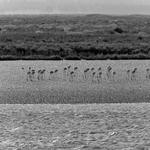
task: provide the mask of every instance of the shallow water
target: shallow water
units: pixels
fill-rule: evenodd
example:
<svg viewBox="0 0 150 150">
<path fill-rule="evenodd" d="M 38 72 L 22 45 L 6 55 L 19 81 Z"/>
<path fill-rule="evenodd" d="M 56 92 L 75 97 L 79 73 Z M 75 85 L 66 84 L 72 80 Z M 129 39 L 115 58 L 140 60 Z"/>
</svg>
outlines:
<svg viewBox="0 0 150 150">
<path fill-rule="evenodd" d="M 45 69 L 48 71 L 55 69 L 62 71 L 63 67 L 70 65 L 74 67 L 77 66 L 79 67 L 82 72 L 85 68 L 92 67 L 96 67 L 94 68 L 102 67 L 102 71 L 106 71 L 106 66 L 107 68 L 110 64 L 112 66 L 113 70 L 117 72 L 118 73 L 118 77 L 124 74 L 127 69 L 133 69 L 136 67 L 138 68 L 139 72 L 139 76 L 143 75 L 143 70 L 145 73 L 145 68 L 149 68 L 150 66 L 150 60 L 116 60 L 92 61 L 80 60 L 82 61 L 69 61 L 63 60 L 65 61 L 1 61 L 0 64 L 0 71 L 1 75 L 0 79 L 3 80 L 7 78 L 7 80 L 13 79 L 18 80 L 22 80 L 23 74 L 22 70 L 21 69 L 23 66 L 26 70 L 30 67 L 32 67 L 36 70 L 41 69 Z"/>
<path fill-rule="evenodd" d="M 146 72 L 146 68 L 149 68 L 150 64 L 150 60 L 125 60 L 119 61 L 121 60 L 114 61 L 110 60 L 106 61 L 87 61 L 84 60 L 80 61 L 4 61 L 0 62 L 0 102 L 3 103 L 88 103 L 95 103 L 118 102 L 149 102 L 150 96 L 150 81 L 145 80 Z M 103 80 L 100 84 L 90 83 L 92 81 L 84 82 L 81 75 L 80 80 L 72 82 L 64 81 L 62 78 L 62 71 L 64 67 L 70 65 L 74 67 L 78 66 L 81 72 L 88 67 L 93 67 L 97 68 L 102 67 L 102 71 L 104 72 Z M 26 82 L 26 72 L 30 66 L 36 70 L 41 69 L 46 69 L 46 79 L 43 81 Z M 126 71 L 129 69 L 134 69 L 136 66 L 138 69 L 138 73 L 137 80 L 132 82 L 126 79 Z M 113 69 L 117 74 L 114 81 L 108 82 L 105 75 L 106 69 L 110 64 Z M 60 73 L 57 80 L 51 81 L 48 80 L 48 71 L 58 69 Z M 25 71 L 22 70 L 22 67 L 25 68 Z"/>
</svg>

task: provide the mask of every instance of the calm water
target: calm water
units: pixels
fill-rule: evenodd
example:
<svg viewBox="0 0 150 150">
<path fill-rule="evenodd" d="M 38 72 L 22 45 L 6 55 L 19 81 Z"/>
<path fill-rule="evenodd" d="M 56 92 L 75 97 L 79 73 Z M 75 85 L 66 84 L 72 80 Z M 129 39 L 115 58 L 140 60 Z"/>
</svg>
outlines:
<svg viewBox="0 0 150 150">
<path fill-rule="evenodd" d="M 81 103 L 91 102 L 89 103 L 106 102 L 149 102 L 150 96 L 150 81 L 145 79 L 146 73 L 146 68 L 150 68 L 150 60 L 137 60 L 109 61 L 111 60 L 105 61 L 88 61 L 82 60 L 84 61 L 8 61 L 4 61 L 0 62 L 0 97 L 1 103 L 22 103 L 24 100 L 24 103 L 41 103 L 41 101 L 44 103 L 78 103 L 83 102 Z M 99 84 L 94 83 L 94 85 L 91 81 L 85 82 L 83 81 L 82 76 L 83 70 L 87 68 L 93 68 L 97 69 L 101 66 L 103 73 L 104 71 L 103 77 L 103 81 Z M 63 68 L 69 65 L 73 67 L 79 67 L 80 73 L 80 80 L 72 82 L 64 81 L 62 77 Z M 43 81 L 26 82 L 26 74 L 29 67 L 33 67 L 36 71 L 40 69 L 46 69 L 46 79 Z M 117 74 L 114 81 L 110 82 L 106 80 L 106 69 L 110 64 L 114 70 Z M 137 80 L 132 82 L 127 80 L 127 76 L 126 71 L 129 69 L 133 70 L 136 66 L 138 69 L 137 76 Z M 54 70 L 59 69 L 59 76 L 57 80 L 51 81 L 48 80 L 49 75 L 49 71 Z M 25 71 L 22 70 L 22 67 L 25 68 Z"/>
<path fill-rule="evenodd" d="M 5 61 L 1 61 L 0 64 L 0 81 L 3 82 L 13 82 L 18 81 L 22 82 L 24 77 L 26 73 L 22 71 L 21 67 L 22 68 L 23 66 L 26 70 L 30 67 L 34 68 L 35 70 L 42 69 L 46 69 L 48 76 L 48 72 L 52 70 L 57 69 L 60 71 L 60 75 L 61 77 L 62 70 L 64 67 L 70 65 L 74 67 L 76 66 L 79 67 L 79 68 L 82 73 L 84 69 L 93 67 L 97 69 L 97 68 L 102 67 L 103 72 L 105 72 L 107 67 L 110 65 L 112 66 L 113 70 L 117 72 L 117 79 L 121 78 L 123 79 L 126 74 L 126 70 L 131 69 L 133 70 L 136 66 L 138 69 L 138 76 L 141 78 L 145 78 L 146 68 L 150 68 L 150 60 L 124 60 L 110 61 L 112 60 L 104 61 L 88 61 L 82 60 L 84 61 Z"/>
</svg>

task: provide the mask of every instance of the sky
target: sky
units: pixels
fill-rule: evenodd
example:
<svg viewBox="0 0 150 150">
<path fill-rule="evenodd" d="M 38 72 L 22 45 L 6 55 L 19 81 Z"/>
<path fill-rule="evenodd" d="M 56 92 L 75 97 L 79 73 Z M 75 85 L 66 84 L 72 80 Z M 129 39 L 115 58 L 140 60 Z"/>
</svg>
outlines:
<svg viewBox="0 0 150 150">
<path fill-rule="evenodd" d="M 94 13 L 107 14 L 114 14 L 118 15 L 127 14 L 150 14 L 150 0 L 0 0 L 0 14 L 50 14 L 48 13 L 57 14 L 62 14 L 60 13 L 67 14 L 83 13 L 88 14 Z"/>
</svg>

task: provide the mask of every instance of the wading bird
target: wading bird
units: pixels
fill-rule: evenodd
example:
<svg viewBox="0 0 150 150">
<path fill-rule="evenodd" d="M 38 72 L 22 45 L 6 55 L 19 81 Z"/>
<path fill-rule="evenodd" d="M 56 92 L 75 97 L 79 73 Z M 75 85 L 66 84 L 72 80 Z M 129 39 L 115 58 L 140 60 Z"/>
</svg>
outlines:
<svg viewBox="0 0 150 150">
<path fill-rule="evenodd" d="M 79 71 L 78 67 L 75 67 L 74 70 L 76 80 L 80 79 L 79 78 Z"/>
<path fill-rule="evenodd" d="M 70 73 L 70 76 L 69 81 L 72 82 L 74 81 L 75 74 L 72 70 Z"/>
<path fill-rule="evenodd" d="M 29 67 L 29 70 L 27 72 L 27 81 L 32 81 L 32 76 L 31 67 Z"/>
<path fill-rule="evenodd" d="M 33 81 L 35 78 L 35 70 L 32 70 L 31 73 L 31 80 Z"/>
<path fill-rule="evenodd" d="M 50 71 L 49 76 L 49 80 L 52 80 L 53 78 L 53 76 L 54 72 L 52 71 Z"/>
<path fill-rule="evenodd" d="M 58 71 L 57 68 L 54 72 L 54 79 L 58 79 Z"/>
<path fill-rule="evenodd" d="M 146 69 L 146 79 L 150 79 L 150 69 L 148 69 L 150 68 Z"/>
<path fill-rule="evenodd" d="M 133 68 L 135 69 L 131 72 L 131 80 L 136 80 L 137 78 L 137 68 Z"/>
<path fill-rule="evenodd" d="M 99 66 L 98 71 L 101 71 L 103 69 L 100 67 Z"/>
<path fill-rule="evenodd" d="M 67 75 L 69 78 L 71 70 L 71 66 L 68 66 L 67 69 Z"/>
<path fill-rule="evenodd" d="M 67 80 L 67 69 L 66 66 L 63 70 L 63 80 Z"/>
<path fill-rule="evenodd" d="M 110 66 L 107 67 L 106 75 L 108 80 L 111 80 L 111 77 L 112 67 Z"/>
<path fill-rule="evenodd" d="M 41 80 L 44 80 L 45 78 L 45 74 L 46 70 L 44 69 L 42 70 L 41 71 Z"/>
<path fill-rule="evenodd" d="M 131 80 L 131 71 L 129 70 L 127 70 L 126 74 L 127 72 L 127 80 Z"/>
<path fill-rule="evenodd" d="M 116 77 L 116 73 L 117 75 L 116 71 L 113 71 L 112 76 L 112 80 L 115 81 Z"/>
<path fill-rule="evenodd" d="M 37 79 L 40 80 L 41 80 L 41 70 L 38 70 L 37 73 Z"/>
<path fill-rule="evenodd" d="M 92 75 L 92 82 L 94 83 L 95 82 L 96 72 L 93 72 Z"/>
<path fill-rule="evenodd" d="M 102 72 L 98 72 L 97 77 L 97 81 L 98 83 L 102 82 Z"/>
<path fill-rule="evenodd" d="M 88 67 L 86 70 L 85 68 L 83 75 L 83 79 L 86 80 L 88 79 L 88 75 L 90 70 Z"/>
</svg>

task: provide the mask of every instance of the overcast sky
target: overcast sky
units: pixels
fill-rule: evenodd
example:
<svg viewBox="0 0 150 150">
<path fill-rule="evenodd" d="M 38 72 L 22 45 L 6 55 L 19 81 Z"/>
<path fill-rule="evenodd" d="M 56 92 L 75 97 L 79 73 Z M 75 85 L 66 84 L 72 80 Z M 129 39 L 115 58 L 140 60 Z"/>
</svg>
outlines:
<svg viewBox="0 0 150 150">
<path fill-rule="evenodd" d="M 0 0 L 0 14 L 15 13 L 20 13 L 18 14 L 25 13 L 29 14 L 32 13 L 38 13 L 36 14 L 45 13 L 92 13 L 111 14 L 150 14 L 150 0 Z"/>
</svg>

